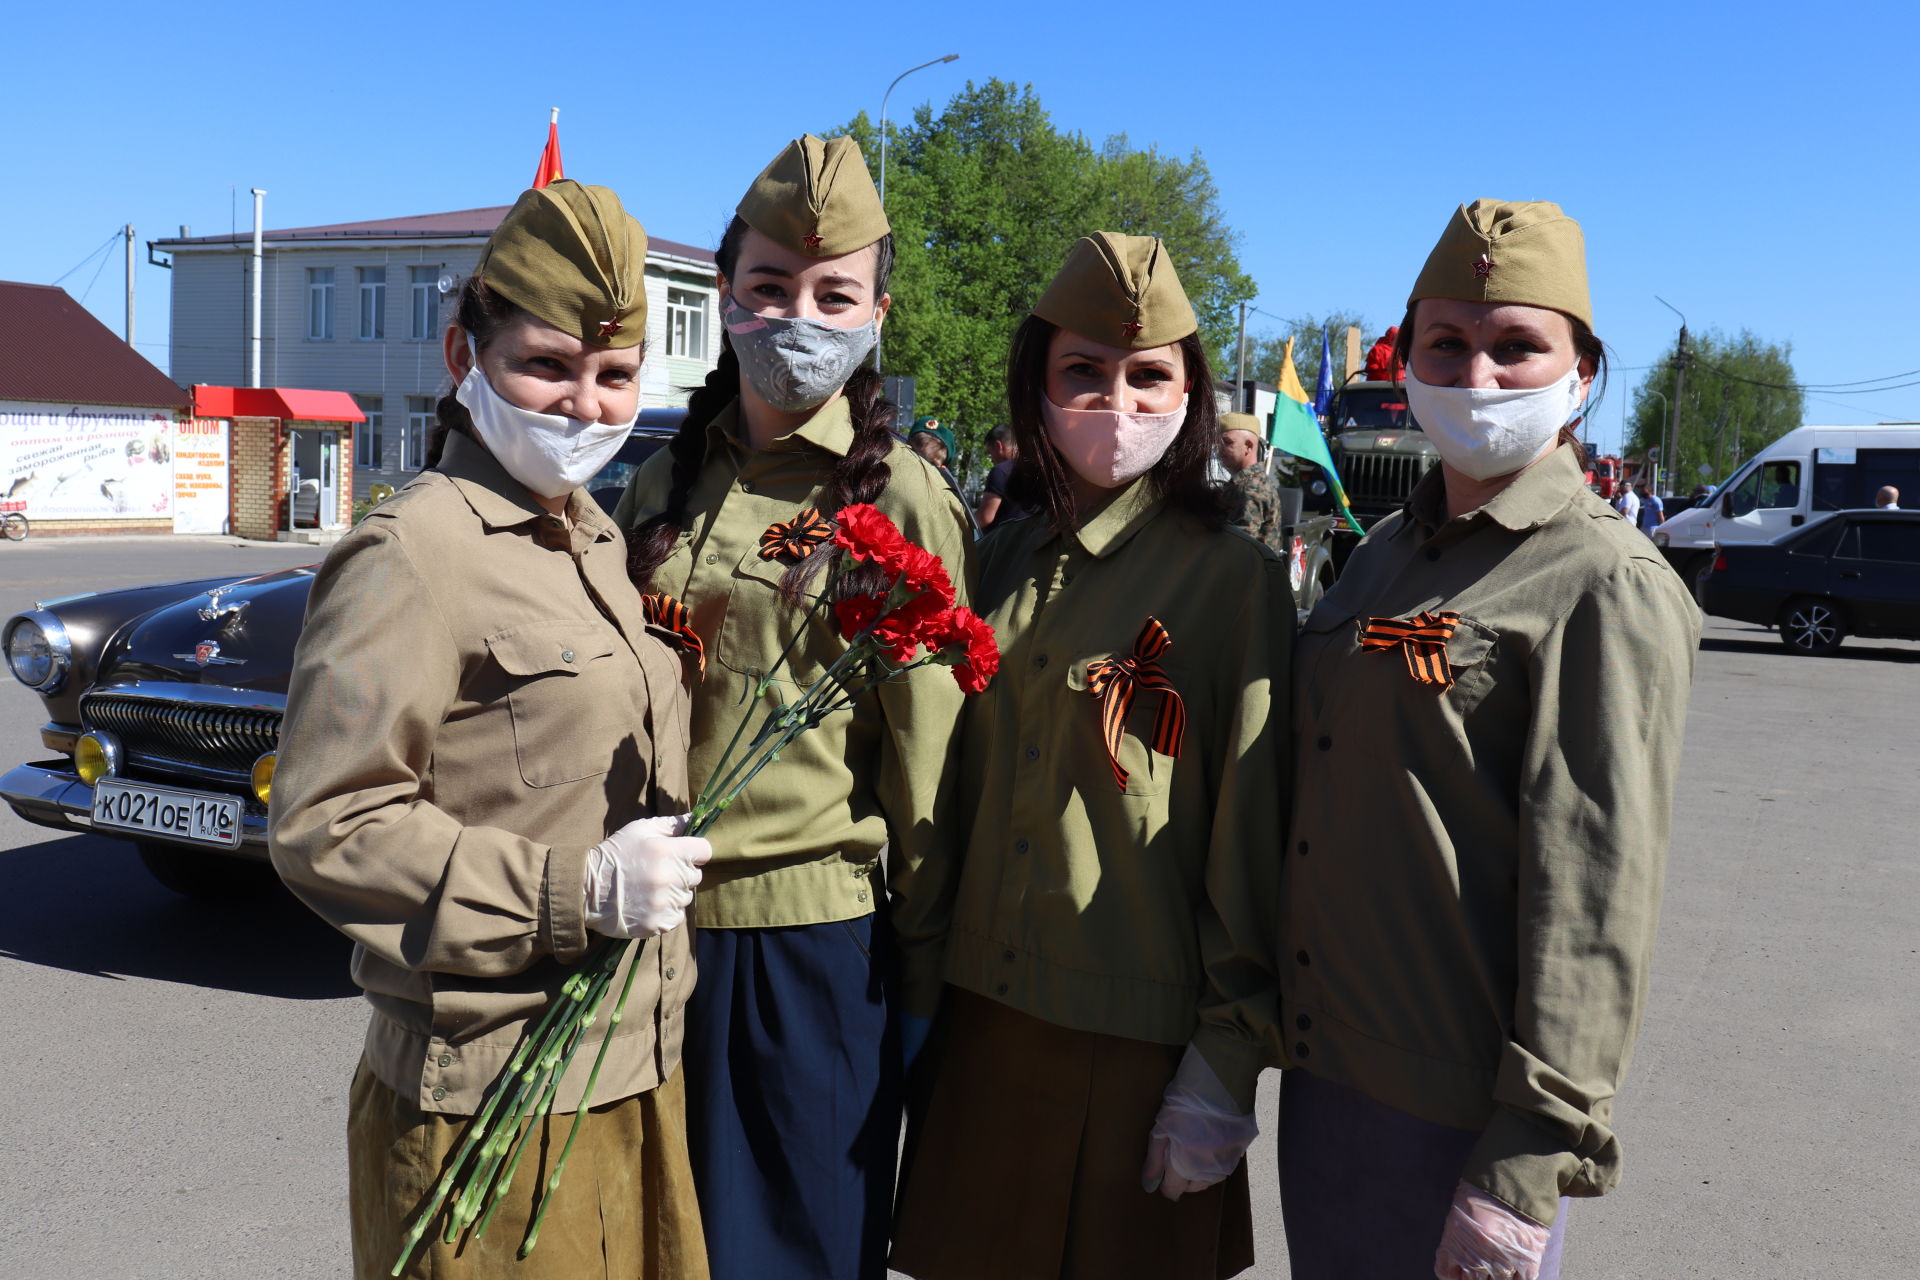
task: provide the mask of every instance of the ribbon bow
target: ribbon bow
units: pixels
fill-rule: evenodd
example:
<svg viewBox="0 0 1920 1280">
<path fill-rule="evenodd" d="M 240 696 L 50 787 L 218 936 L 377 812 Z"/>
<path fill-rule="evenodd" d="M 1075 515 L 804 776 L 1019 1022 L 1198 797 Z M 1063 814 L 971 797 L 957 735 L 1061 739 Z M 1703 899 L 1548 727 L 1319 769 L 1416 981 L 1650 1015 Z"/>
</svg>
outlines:
<svg viewBox="0 0 1920 1280">
<path fill-rule="evenodd" d="M 691 614 L 687 606 L 670 595 L 663 593 L 654 593 L 642 596 L 643 617 L 646 624 L 666 633 L 680 648 L 696 657 L 699 676 L 704 679 L 705 658 L 703 642 L 691 625 Z"/>
<path fill-rule="evenodd" d="M 1164 755 L 1178 758 L 1184 734 L 1186 715 L 1183 701 L 1161 665 L 1160 658 L 1172 646 L 1168 631 L 1157 618 L 1149 616 L 1136 640 L 1131 657 L 1094 660 L 1087 668 L 1088 690 L 1100 703 L 1103 734 L 1111 767 L 1119 787 L 1124 791 L 1130 773 L 1119 763 L 1119 750 L 1135 696 L 1142 690 L 1161 694 L 1154 722 L 1152 748 Z"/>
<path fill-rule="evenodd" d="M 1424 611 L 1411 619 L 1369 618 L 1362 634 L 1362 650 L 1384 651 L 1397 646 L 1403 646 L 1409 670 L 1416 682 L 1448 688 L 1454 683 L 1452 669 L 1446 659 L 1447 644 L 1460 618 L 1458 613 Z"/>
<path fill-rule="evenodd" d="M 817 508 L 809 507 L 799 511 L 792 522 L 775 522 L 761 534 L 759 556 L 767 560 L 781 559 L 791 562 L 802 560 L 816 547 L 831 537 L 834 531 L 834 524 L 821 515 Z"/>
</svg>

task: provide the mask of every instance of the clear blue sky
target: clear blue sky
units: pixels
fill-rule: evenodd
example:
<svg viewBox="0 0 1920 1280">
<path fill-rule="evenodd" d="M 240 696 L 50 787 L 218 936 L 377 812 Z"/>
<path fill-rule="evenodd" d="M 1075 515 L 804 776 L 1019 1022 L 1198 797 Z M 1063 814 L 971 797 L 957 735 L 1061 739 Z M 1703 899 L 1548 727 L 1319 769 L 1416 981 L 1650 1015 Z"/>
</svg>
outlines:
<svg viewBox="0 0 1920 1280">
<path fill-rule="evenodd" d="M 1397 319 L 1407 288 L 1454 205 L 1479 196 L 1557 200 L 1586 227 L 1598 329 L 1624 368 L 1597 426 L 1602 444 L 1617 442 L 1626 392 L 1672 340 L 1677 321 L 1653 296 L 1681 307 L 1696 331 L 1717 327 L 1790 343 L 1801 382 L 1835 384 L 1920 368 L 1920 170 L 1912 95 L 1920 21 L 1911 5 L 1564 4 L 1058 5 L 1001 2 L 932 6 L 806 3 L 707 5 L 323 5 L 32 5 L 12 11 L 4 89 L 8 183 L 0 208 L 0 278 L 51 283 L 130 220 L 142 239 L 250 224 L 248 187 L 266 187 L 269 228 L 508 204 L 531 178 L 550 106 L 558 106 L 568 176 L 612 185 L 656 236 L 711 246 L 745 184 L 788 138 L 878 110 L 885 86 L 903 68 L 952 51 L 961 60 L 914 74 L 892 96 L 893 118 L 989 76 L 1032 85 L 1060 128 L 1206 155 L 1264 311 L 1280 317 L 1355 308 L 1377 329 Z M 1870 395 L 1810 397 L 1810 421 L 1920 420 L 1920 385 Z M 138 270 L 140 348 L 165 368 L 168 274 L 145 264 Z M 124 311 L 117 246 L 85 302 L 117 331 Z M 63 282 L 77 296 L 87 290 L 92 264 Z"/>
</svg>

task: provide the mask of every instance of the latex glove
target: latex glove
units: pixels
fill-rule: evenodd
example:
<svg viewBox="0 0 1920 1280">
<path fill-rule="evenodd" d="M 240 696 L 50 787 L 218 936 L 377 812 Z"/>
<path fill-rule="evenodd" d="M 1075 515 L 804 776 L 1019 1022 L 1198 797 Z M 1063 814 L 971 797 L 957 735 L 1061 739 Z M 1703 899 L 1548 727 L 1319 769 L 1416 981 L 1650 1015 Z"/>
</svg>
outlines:
<svg viewBox="0 0 1920 1280">
<path fill-rule="evenodd" d="M 910 1072 L 915 1061 L 924 1047 L 933 1025 L 933 1019 L 903 1013 L 899 1019 L 899 1034 L 903 1066 L 906 1071 Z"/>
<path fill-rule="evenodd" d="M 683 924 L 702 875 L 700 868 L 711 858 L 711 844 L 703 838 L 685 836 L 687 815 L 641 819 L 624 826 L 588 851 L 585 889 L 585 922 L 588 928 L 611 937 L 644 938 L 667 932 Z"/>
<path fill-rule="evenodd" d="M 1456 1189 L 1436 1257 L 1435 1274 L 1438 1280 L 1536 1280 L 1552 1232 L 1522 1217 L 1497 1200 L 1463 1181 Z"/>
<path fill-rule="evenodd" d="M 1185 1192 L 1204 1190 L 1232 1173 L 1259 1132 L 1255 1115 L 1241 1112 L 1229 1092 L 1200 1053 L 1189 1044 L 1175 1076 L 1164 1093 L 1162 1105 L 1150 1132 L 1148 1155 L 1141 1176 L 1144 1191 L 1158 1190 L 1168 1200 L 1178 1200 Z"/>
</svg>

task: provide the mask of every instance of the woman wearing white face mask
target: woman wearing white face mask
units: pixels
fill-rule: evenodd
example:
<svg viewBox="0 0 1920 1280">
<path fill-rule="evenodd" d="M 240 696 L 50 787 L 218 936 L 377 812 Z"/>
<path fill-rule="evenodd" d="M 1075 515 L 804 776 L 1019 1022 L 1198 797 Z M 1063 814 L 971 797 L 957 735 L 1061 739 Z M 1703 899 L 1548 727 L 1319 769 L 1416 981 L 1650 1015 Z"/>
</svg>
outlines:
<svg viewBox="0 0 1920 1280">
<path fill-rule="evenodd" d="M 1296 1280 L 1557 1276 L 1567 1197 L 1601 1195 L 1618 1181 L 1622 1159 L 1610 1116 L 1644 1001 L 1699 614 L 1684 587 L 1642 536 L 1585 487 L 1577 424 L 1606 357 L 1592 330 L 1581 229 L 1553 204 L 1480 201 L 1459 209 L 1419 275 L 1400 334 L 1411 410 L 1442 458 L 1399 512 L 1376 525 L 1306 624 L 1294 666 L 1296 782 L 1279 926 L 1283 1013 L 1273 1051 L 1288 1067 L 1281 1093 L 1280 1176 L 1291 1264 Z"/>
<path fill-rule="evenodd" d="M 796 740 L 714 828 L 723 852 L 709 869 L 696 906 L 701 983 L 687 1017 L 691 1146 L 715 1277 L 877 1280 L 884 1275 L 905 1058 L 916 1048 L 940 995 L 937 915 L 944 886 L 923 872 L 954 836 L 949 767 L 961 697 L 948 672 L 930 667 L 885 685 Z M 896 439 L 878 374 L 865 363 L 890 304 L 891 233 L 863 159 L 852 139 L 803 137 L 785 148 L 746 193 L 717 250 L 724 338 L 719 365 L 690 400 L 688 417 L 672 447 L 647 460 L 614 514 L 630 532 L 634 581 L 684 602 L 711 661 L 692 687 L 691 782 L 704 784 L 740 723 L 763 709 L 741 692 L 791 646 L 791 656 L 766 698 L 789 701 L 846 650 L 839 633 L 821 619 L 798 635 L 832 545 L 830 521 L 845 505 L 870 502 L 945 563 L 964 602 L 972 550 L 968 515 L 935 470 Z"/>
<path fill-rule="evenodd" d="M 1284 789 L 1285 675 L 1294 622 L 1284 561 L 1225 523 L 1221 497 L 1205 479 L 1218 432 L 1213 387 L 1193 313 L 1160 240 L 1100 233 L 1082 240 L 1014 339 L 1007 388 L 1020 459 L 1011 492 L 1038 516 L 995 529 L 982 544 L 981 610 L 998 633 L 1004 661 L 990 689 L 967 704 L 959 788 L 976 803 L 946 945 L 947 999 L 926 1055 L 928 1093 L 916 1102 L 896 1223 L 894 1266 L 915 1277 L 1230 1276 L 1252 1263 L 1249 1195 L 1241 1155 L 1254 1136 L 1253 1101 L 1263 1030 L 1276 1017 L 1268 938 Z"/>
<path fill-rule="evenodd" d="M 590 1109 L 534 1253 L 515 1257 L 545 1178 L 522 1172 L 485 1236 L 446 1244 L 438 1222 L 411 1256 L 406 1274 L 452 1277 L 704 1276 L 703 1243 L 687 1154 L 679 1025 L 694 973 L 685 918 L 709 845 L 678 835 L 689 798 L 680 657 L 649 628 L 618 531 L 580 486 L 621 443 L 636 412 L 645 308 L 645 234 L 608 189 L 561 181 L 523 195 L 490 239 L 444 342 L 457 393 L 443 401 L 436 464 L 375 510 L 335 547 L 316 577 L 295 661 L 272 796 L 272 861 L 291 889 L 356 943 L 353 970 L 374 1011 L 349 1106 L 348 1147 L 356 1276 L 387 1276 L 413 1217 L 527 1024 L 550 1005 L 596 935 L 649 939 L 626 958 L 636 976 L 623 1021 L 588 1031 L 582 1064 L 609 1038 Z M 579 1065 L 564 1080 L 537 1144 L 565 1142 L 589 1074 Z"/>
</svg>

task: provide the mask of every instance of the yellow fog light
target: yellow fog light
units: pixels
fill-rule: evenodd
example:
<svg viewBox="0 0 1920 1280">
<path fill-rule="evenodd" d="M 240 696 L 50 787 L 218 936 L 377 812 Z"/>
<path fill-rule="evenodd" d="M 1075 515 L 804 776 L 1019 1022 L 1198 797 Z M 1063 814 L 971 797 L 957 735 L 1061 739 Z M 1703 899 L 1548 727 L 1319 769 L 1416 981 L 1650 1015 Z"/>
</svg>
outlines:
<svg viewBox="0 0 1920 1280">
<path fill-rule="evenodd" d="M 101 778 L 115 774 L 119 766 L 120 754 L 117 741 L 108 734 L 95 731 L 80 735 L 75 745 L 74 758 L 76 771 L 85 783 L 92 785 Z"/>
<path fill-rule="evenodd" d="M 251 790 L 264 805 L 270 801 L 271 787 L 276 765 L 277 753 L 270 752 L 260 757 L 252 767 L 250 778 Z"/>
</svg>

